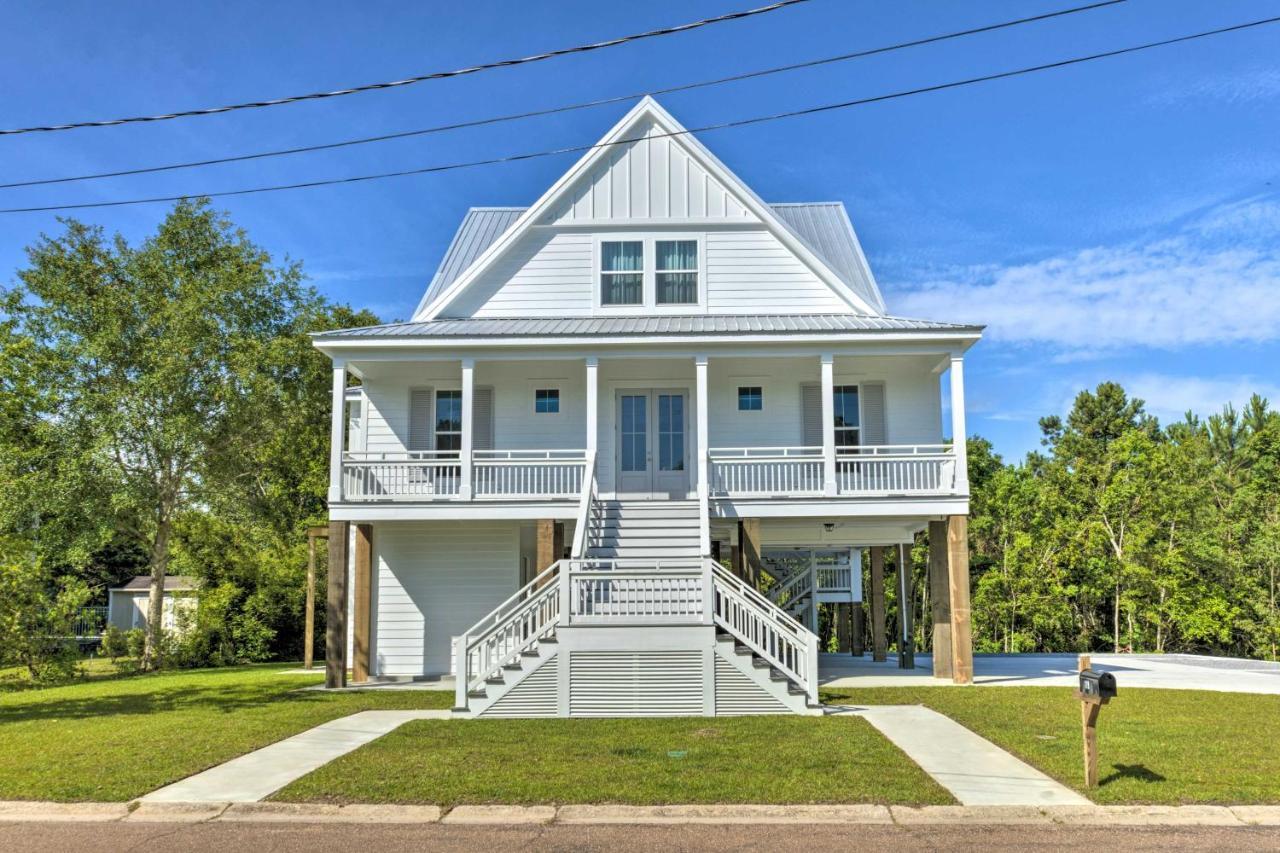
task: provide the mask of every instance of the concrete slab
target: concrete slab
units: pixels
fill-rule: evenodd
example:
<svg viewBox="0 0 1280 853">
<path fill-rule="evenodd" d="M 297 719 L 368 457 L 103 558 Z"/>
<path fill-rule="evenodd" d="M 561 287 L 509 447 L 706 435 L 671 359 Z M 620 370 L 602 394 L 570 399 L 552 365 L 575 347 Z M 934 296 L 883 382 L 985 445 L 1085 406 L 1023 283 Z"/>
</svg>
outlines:
<svg viewBox="0 0 1280 853">
<path fill-rule="evenodd" d="M 440 822 L 442 810 L 437 806 L 405 805 L 354 804 L 348 805 L 299 803 L 268 803 L 242 803 L 232 804 L 219 816 L 218 821 L 263 822 L 417 824 Z"/>
<path fill-rule="evenodd" d="M 1237 692 L 1280 695 L 1280 663 L 1194 655 L 1135 655 L 1093 654 L 1093 668 L 1114 673 L 1121 689 L 1132 687 Z M 823 687 L 840 688 L 914 686 L 954 686 L 951 682 L 932 678 L 932 655 L 916 654 L 914 670 L 899 670 L 895 660 L 875 663 L 869 657 L 857 658 L 847 654 L 822 654 L 818 665 Z M 1015 686 L 1076 686 L 1076 654 L 974 655 L 975 684 L 984 687 Z"/>
<path fill-rule="evenodd" d="M 1243 806 L 1233 806 L 1229 808 L 1235 816 L 1244 823 L 1250 825 L 1273 826 L 1280 826 L 1280 806 L 1256 805 L 1247 805 Z"/>
<path fill-rule="evenodd" d="M 447 710 L 406 710 L 402 711 L 365 711 L 323 724 L 307 731 L 242 756 L 141 797 L 142 803 L 227 803 L 259 801 L 295 780 L 391 731 L 408 721 L 422 719 L 449 719 Z"/>
<path fill-rule="evenodd" d="M 442 822 L 448 824 L 539 824 L 552 822 L 556 815 L 556 808 L 551 806 L 465 805 L 454 807 L 443 817 Z"/>
<path fill-rule="evenodd" d="M 678 805 L 656 806 L 592 805 L 567 805 L 559 808 L 556 817 L 557 823 L 594 824 L 813 824 L 822 823 L 889 824 L 893 822 L 889 809 L 885 806 L 866 804 L 842 805 Z"/>
<path fill-rule="evenodd" d="M 1033 806 L 925 806 L 921 807 L 891 806 L 890 811 L 895 822 L 906 825 L 932 825 L 968 823 L 1014 825 L 1038 824 L 1051 825 L 1054 820 L 1039 807 Z"/>
<path fill-rule="evenodd" d="M 140 804 L 129 813 L 125 820 L 135 822 L 195 823 L 212 820 L 220 816 L 227 808 L 229 804 L 225 802 L 161 802 L 149 803 L 145 802 Z"/>
<path fill-rule="evenodd" d="M 40 801 L 0 801 L 0 821 L 18 822 L 39 821 L 93 821 L 97 822 L 121 820 L 128 815 L 129 809 L 127 803 L 64 803 Z"/>
<path fill-rule="evenodd" d="M 1089 805 L 1088 800 L 946 716 L 922 706 L 840 706 L 829 708 L 829 713 L 849 713 L 866 719 L 934 779 L 954 795 L 962 805 Z"/>
</svg>

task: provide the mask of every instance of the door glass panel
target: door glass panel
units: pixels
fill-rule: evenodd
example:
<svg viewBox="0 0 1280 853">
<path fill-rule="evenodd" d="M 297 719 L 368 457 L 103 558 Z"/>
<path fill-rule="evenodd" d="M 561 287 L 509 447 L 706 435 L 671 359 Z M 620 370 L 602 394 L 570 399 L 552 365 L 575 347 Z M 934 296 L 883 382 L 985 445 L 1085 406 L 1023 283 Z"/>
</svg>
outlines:
<svg viewBox="0 0 1280 853">
<path fill-rule="evenodd" d="M 625 395 L 621 397 L 621 470 L 625 472 L 643 472 L 647 470 L 646 460 L 647 444 L 647 396 Z"/>
<path fill-rule="evenodd" d="M 659 434 L 659 471 L 681 471 L 685 470 L 684 455 L 684 395 L 658 394 Z"/>
</svg>

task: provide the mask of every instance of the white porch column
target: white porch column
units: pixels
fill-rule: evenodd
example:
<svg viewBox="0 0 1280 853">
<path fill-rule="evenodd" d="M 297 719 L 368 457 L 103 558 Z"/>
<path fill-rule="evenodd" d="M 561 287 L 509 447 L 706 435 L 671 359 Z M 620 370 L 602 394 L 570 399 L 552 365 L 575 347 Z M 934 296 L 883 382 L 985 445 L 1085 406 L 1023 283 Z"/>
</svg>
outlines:
<svg viewBox="0 0 1280 853">
<path fill-rule="evenodd" d="M 335 361 L 333 368 L 331 428 L 330 476 L 327 501 L 331 504 L 342 501 L 342 471 L 344 436 L 346 416 L 346 385 L 347 373 L 344 362 Z"/>
<path fill-rule="evenodd" d="M 823 471 L 824 495 L 833 496 L 837 494 L 835 433 L 834 424 L 834 355 L 828 353 L 821 355 L 821 380 L 823 455 Z"/>
<path fill-rule="evenodd" d="M 598 384 L 599 362 L 598 357 L 588 356 L 585 361 L 586 373 L 586 442 L 585 447 L 589 455 L 596 452 L 598 448 Z"/>
<path fill-rule="evenodd" d="M 967 458 L 963 366 L 963 356 L 957 353 L 953 353 L 950 360 L 950 388 L 953 444 L 955 459 L 955 492 L 967 495 L 969 488 L 967 470 Z"/>
<path fill-rule="evenodd" d="M 709 407 L 708 356 L 698 354 L 695 358 L 696 390 L 696 418 L 697 468 L 697 491 L 700 507 L 700 548 L 702 556 L 709 556 L 711 552 L 708 521 L 709 487 Z"/>
<path fill-rule="evenodd" d="M 472 500 L 473 468 L 473 418 L 474 382 L 474 358 L 464 358 L 461 362 L 461 386 L 462 426 L 460 455 L 461 459 L 461 482 L 459 492 L 459 499 L 466 501 Z"/>
</svg>

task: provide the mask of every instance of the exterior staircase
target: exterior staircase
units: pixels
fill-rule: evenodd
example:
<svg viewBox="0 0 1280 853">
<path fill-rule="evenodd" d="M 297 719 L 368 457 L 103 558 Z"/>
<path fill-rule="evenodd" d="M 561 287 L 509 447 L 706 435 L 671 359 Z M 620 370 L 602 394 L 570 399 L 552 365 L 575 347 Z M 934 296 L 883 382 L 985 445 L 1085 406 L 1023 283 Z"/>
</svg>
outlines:
<svg viewBox="0 0 1280 853">
<path fill-rule="evenodd" d="M 586 557 L 593 559 L 660 560 L 698 559 L 701 555 L 699 544 L 699 509 L 697 500 L 610 500 L 599 501 L 590 521 Z"/>
<path fill-rule="evenodd" d="M 558 561 L 460 637 L 455 652 L 457 685 L 455 715 L 472 717 L 653 716 L 821 713 L 817 701 L 817 638 L 787 611 L 699 551 L 700 508 L 697 500 L 602 501 L 584 496 L 579 522 L 585 531 L 583 558 Z"/>
</svg>

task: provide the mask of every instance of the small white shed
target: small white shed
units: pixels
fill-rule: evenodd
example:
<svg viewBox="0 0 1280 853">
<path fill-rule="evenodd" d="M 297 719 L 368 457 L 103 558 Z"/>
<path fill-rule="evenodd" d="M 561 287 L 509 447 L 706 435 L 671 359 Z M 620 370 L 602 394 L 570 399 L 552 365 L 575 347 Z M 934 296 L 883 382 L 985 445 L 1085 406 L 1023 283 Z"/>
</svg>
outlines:
<svg viewBox="0 0 1280 853">
<path fill-rule="evenodd" d="M 109 589 L 108 615 L 107 621 L 126 631 L 136 628 L 145 628 L 151 579 L 147 574 L 132 578 L 125 586 Z M 197 601 L 196 593 L 199 586 L 194 578 L 183 576 L 165 576 L 162 618 L 162 627 L 167 630 L 177 630 L 182 625 L 189 625 L 194 617 Z"/>
</svg>

